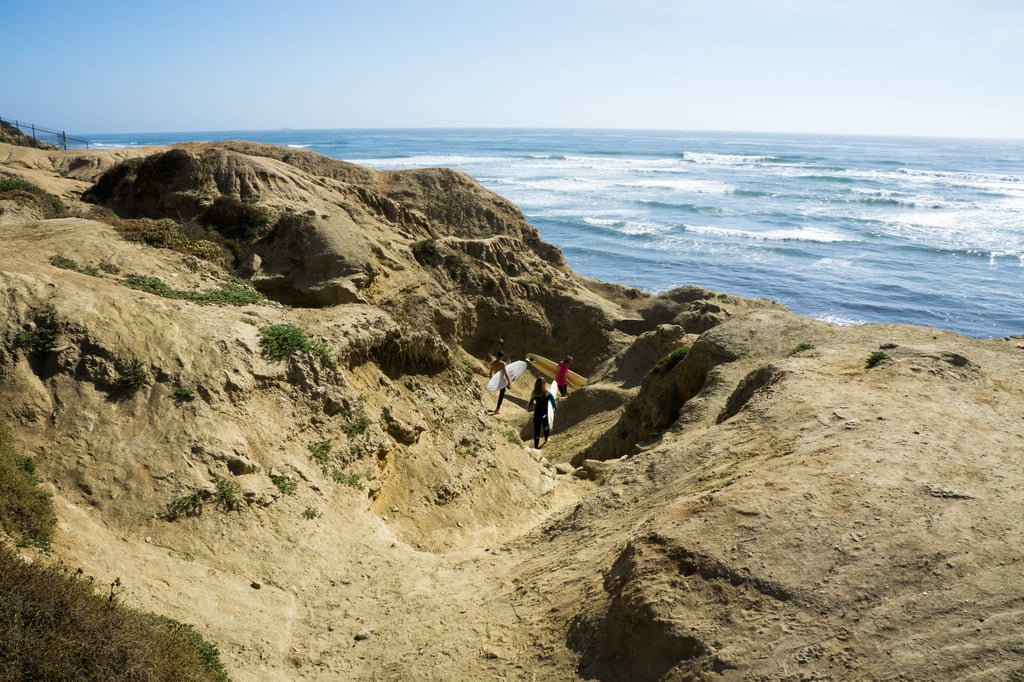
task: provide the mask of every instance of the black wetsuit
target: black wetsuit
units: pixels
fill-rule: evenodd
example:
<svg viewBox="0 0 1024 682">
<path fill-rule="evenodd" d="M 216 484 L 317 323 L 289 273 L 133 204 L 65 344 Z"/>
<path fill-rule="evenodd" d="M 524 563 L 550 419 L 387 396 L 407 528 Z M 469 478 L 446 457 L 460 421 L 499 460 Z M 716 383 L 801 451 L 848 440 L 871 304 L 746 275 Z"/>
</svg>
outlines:
<svg viewBox="0 0 1024 682">
<path fill-rule="evenodd" d="M 550 426 L 548 422 L 548 402 L 550 401 L 552 405 L 557 405 L 554 398 L 546 390 L 542 396 L 538 396 L 536 392 L 532 393 L 529 406 L 533 408 L 534 444 L 535 448 L 539 448 L 540 444 L 540 435 L 542 431 L 546 442 L 550 433 Z"/>
</svg>

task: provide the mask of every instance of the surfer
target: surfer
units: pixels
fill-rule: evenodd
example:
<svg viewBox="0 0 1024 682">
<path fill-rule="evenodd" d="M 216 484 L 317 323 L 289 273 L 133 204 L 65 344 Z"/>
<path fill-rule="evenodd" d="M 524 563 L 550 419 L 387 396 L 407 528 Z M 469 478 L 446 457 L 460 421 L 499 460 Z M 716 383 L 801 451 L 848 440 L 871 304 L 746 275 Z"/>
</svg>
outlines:
<svg viewBox="0 0 1024 682">
<path fill-rule="evenodd" d="M 566 355 L 558 364 L 555 379 L 560 396 L 564 397 L 567 396 L 567 376 L 569 372 L 569 365 L 572 363 L 573 359 L 571 355 Z"/>
<path fill-rule="evenodd" d="M 550 432 L 550 425 L 548 419 L 548 406 L 550 402 L 552 410 L 557 409 L 557 402 L 553 394 L 548 391 L 543 378 L 537 377 L 527 409 L 533 409 L 533 437 L 535 450 L 540 448 L 540 435 L 543 431 L 544 439 L 546 445 Z"/>
<path fill-rule="evenodd" d="M 505 381 L 505 386 L 501 388 L 498 397 L 496 407 L 493 414 L 498 416 L 505 394 L 506 388 L 511 385 L 512 380 L 509 376 L 507 370 L 507 364 L 505 360 L 505 354 L 503 350 L 498 350 L 495 354 L 495 359 L 491 362 L 490 369 L 491 376 L 499 372 L 503 373 Z"/>
</svg>

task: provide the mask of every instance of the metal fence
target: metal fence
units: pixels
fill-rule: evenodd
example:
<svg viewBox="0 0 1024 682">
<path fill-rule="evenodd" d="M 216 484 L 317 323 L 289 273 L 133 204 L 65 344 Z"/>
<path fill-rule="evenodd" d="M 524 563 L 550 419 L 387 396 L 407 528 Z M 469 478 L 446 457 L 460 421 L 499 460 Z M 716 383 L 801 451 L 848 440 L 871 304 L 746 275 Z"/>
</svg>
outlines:
<svg viewBox="0 0 1024 682">
<path fill-rule="evenodd" d="M 42 142 L 48 143 L 64 150 L 71 148 L 84 148 L 88 149 L 90 144 L 88 140 L 81 138 L 69 136 L 63 131 L 57 131 L 32 124 L 0 118 L 0 123 L 15 128 L 24 134 L 32 137 Z"/>
</svg>

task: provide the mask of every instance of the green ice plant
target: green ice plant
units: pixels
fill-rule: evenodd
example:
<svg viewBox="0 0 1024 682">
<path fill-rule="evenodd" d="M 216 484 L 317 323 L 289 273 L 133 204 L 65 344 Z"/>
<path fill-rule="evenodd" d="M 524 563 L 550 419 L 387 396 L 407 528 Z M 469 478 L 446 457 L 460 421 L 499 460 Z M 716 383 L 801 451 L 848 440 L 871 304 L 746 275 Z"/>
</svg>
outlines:
<svg viewBox="0 0 1024 682">
<path fill-rule="evenodd" d="M 325 344 L 309 337 L 303 329 L 291 324 L 275 324 L 262 327 L 260 331 L 260 343 L 265 354 L 274 360 L 282 360 L 299 351 L 307 351 L 325 358 L 329 358 L 329 353 Z"/>
</svg>

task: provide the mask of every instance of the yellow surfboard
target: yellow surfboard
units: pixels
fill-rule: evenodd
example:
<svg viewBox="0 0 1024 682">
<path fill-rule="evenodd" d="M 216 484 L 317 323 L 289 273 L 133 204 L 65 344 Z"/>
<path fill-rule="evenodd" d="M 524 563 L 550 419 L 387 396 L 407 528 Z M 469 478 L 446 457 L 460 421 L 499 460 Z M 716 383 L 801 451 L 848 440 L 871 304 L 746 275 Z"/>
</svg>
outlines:
<svg viewBox="0 0 1024 682">
<path fill-rule="evenodd" d="M 535 354 L 527 354 L 525 357 L 530 366 L 551 379 L 555 378 L 557 371 L 557 363 L 546 358 Z M 569 369 L 566 379 L 568 385 L 574 389 L 578 389 L 587 383 L 587 379 Z"/>
</svg>

